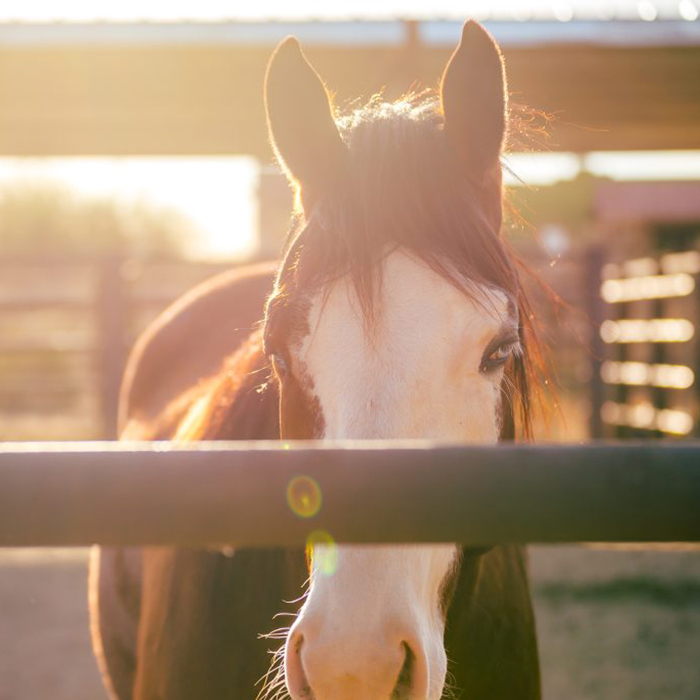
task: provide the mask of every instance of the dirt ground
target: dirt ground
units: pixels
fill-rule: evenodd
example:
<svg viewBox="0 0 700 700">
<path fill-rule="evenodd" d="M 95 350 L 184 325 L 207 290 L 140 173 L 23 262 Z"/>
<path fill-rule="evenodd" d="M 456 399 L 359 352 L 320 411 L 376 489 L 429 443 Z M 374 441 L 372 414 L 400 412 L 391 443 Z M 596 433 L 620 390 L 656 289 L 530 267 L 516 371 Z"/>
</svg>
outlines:
<svg viewBox="0 0 700 700">
<path fill-rule="evenodd" d="M 700 551 L 617 550 L 576 547 L 536 547 L 531 550 L 531 566 L 543 666 L 544 700 L 698 700 L 700 696 Z M 86 550 L 0 550 L 0 700 L 106 700 L 90 650 L 86 605 Z"/>
</svg>

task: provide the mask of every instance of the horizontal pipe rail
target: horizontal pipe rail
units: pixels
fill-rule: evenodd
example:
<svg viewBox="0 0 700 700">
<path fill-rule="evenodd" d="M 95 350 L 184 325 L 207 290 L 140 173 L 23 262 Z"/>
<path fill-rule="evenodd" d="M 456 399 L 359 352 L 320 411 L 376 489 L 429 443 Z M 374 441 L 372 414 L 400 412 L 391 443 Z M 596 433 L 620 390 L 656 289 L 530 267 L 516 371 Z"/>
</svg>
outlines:
<svg viewBox="0 0 700 700">
<path fill-rule="evenodd" d="M 700 442 L 558 445 L 440 446 L 423 443 L 250 443 L 215 442 L 182 447 L 164 443 L 26 443 L 0 445 L 0 546 L 136 545 L 178 545 L 287 546 L 303 544 L 311 535 L 340 542 L 459 542 L 472 545 L 511 542 L 643 542 L 700 541 Z"/>
</svg>

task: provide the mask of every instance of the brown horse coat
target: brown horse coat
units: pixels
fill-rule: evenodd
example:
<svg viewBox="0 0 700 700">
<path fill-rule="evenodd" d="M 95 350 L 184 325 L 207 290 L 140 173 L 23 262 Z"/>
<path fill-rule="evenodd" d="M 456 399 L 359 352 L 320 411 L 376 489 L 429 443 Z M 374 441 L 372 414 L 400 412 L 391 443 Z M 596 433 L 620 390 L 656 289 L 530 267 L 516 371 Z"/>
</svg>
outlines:
<svg viewBox="0 0 700 700">
<path fill-rule="evenodd" d="M 278 550 L 242 550 L 227 556 L 221 553 L 170 548 L 117 550 L 104 548 L 93 558 L 91 576 L 91 610 L 94 647 L 107 685 L 117 700 L 243 700 L 255 697 L 260 687 L 255 685 L 269 667 L 271 641 L 257 637 L 274 629 L 273 615 L 296 608 L 282 602 L 299 598 L 307 573 L 303 552 Z M 133 352 L 126 371 L 121 404 L 122 436 L 129 439 L 166 439 L 172 436 L 193 395 L 206 389 L 206 381 L 241 345 L 249 371 L 266 366 L 255 340 L 245 340 L 262 315 L 264 300 L 273 283 L 271 267 L 258 266 L 224 274 L 204 283 L 164 313 L 144 334 Z M 539 672 L 535 629 L 522 550 L 515 546 L 497 547 L 480 558 L 466 556 L 448 614 L 445 639 L 452 687 L 473 700 L 536 700 L 539 696 Z M 263 393 L 256 391 L 265 376 L 255 372 L 236 378 L 237 399 L 215 437 L 222 439 L 278 438 L 278 406 L 274 387 Z M 185 399 L 172 403 L 185 391 Z"/>
</svg>

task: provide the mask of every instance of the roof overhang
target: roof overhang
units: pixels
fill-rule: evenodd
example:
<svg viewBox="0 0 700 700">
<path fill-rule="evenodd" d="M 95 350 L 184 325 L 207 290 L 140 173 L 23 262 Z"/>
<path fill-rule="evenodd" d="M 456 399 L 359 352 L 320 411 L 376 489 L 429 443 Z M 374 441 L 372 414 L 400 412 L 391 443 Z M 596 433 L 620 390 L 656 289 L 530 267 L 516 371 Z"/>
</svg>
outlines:
<svg viewBox="0 0 700 700">
<path fill-rule="evenodd" d="M 370 96 L 384 87 L 388 98 L 402 93 L 416 80 L 424 86 L 436 86 L 442 68 L 459 36 L 459 21 L 425 21 L 417 22 L 301 22 L 0 24 L 0 154 L 9 155 L 162 155 L 249 154 L 269 161 L 271 154 L 266 137 L 261 85 L 267 60 L 276 41 L 292 32 L 301 38 L 309 57 L 342 102 L 360 95 Z M 504 48 L 513 99 L 554 116 L 547 148 L 566 151 L 700 149 L 700 22 L 675 21 L 545 22 L 486 22 Z"/>
</svg>

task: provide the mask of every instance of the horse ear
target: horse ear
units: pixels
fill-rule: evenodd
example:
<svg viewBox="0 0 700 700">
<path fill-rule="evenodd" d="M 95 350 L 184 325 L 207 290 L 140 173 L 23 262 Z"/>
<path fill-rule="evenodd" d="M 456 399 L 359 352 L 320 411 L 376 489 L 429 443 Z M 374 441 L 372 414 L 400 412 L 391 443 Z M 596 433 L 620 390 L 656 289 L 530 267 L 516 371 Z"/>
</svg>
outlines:
<svg viewBox="0 0 700 700">
<path fill-rule="evenodd" d="M 269 62 L 265 80 L 265 102 L 269 135 L 277 157 L 290 178 L 300 183 L 306 195 L 310 191 L 315 194 L 338 178 L 347 155 L 347 150 L 333 118 L 330 98 L 321 79 L 304 55 L 296 37 L 287 37 L 278 45 Z"/>
<path fill-rule="evenodd" d="M 504 65 L 500 49 L 491 35 L 477 22 L 470 20 L 464 24 L 460 42 L 446 66 L 441 83 L 441 100 L 445 123 L 444 129 L 451 146 L 456 150 L 471 179 L 480 181 L 497 166 L 506 133 L 507 103 L 507 92 Z"/>
</svg>

